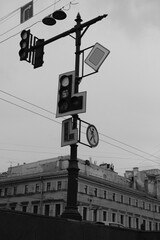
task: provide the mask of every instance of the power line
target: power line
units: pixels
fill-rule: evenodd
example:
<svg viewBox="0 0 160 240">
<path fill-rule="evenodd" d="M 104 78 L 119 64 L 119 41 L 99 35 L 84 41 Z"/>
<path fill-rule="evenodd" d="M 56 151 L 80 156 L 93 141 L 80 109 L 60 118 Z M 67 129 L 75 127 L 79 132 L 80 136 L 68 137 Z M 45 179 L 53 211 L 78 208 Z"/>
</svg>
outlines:
<svg viewBox="0 0 160 240">
<path fill-rule="evenodd" d="M 61 124 L 61 123 L 51 118 L 45 116 L 41 114 L 27 108 L 21 106 L 12 102 L 2 98 L 0 98 L 0 100 L 4 101 L 8 103 L 18 107 L 22 109 L 32 113 L 40 116 L 47 119 L 57 123 L 60 124 Z"/>
<path fill-rule="evenodd" d="M 58 154 L 60 153 L 46 152 L 34 151 L 28 150 L 30 151 L 24 150 L 11 149 L 5 148 L 0 148 L 0 151 L 4 151 L 15 152 L 21 152 L 34 153 L 47 154 Z"/>
<path fill-rule="evenodd" d="M 18 8 L 12 11 L 11 12 L 0 18 L 0 24 L 1 24 L 1 21 L 5 21 L 8 20 L 9 17 L 12 17 L 12 14 L 14 14 L 14 17 L 18 12 L 21 9 L 21 7 L 18 7 Z M 33 3 L 35 3 L 40 0 L 38 0 L 33 1 Z M 15 14 L 14 13 L 15 13 Z"/>
<path fill-rule="evenodd" d="M 102 133 L 99 134 L 110 139 L 124 145 L 133 149 L 135 149 L 135 150 L 145 154 L 151 157 L 154 157 L 160 160 L 160 158 L 152 154 L 151 154 L 139 149 L 140 148 L 135 147 L 123 142 L 109 136 Z"/>
<path fill-rule="evenodd" d="M 0 44 L 12 38 L 12 37 L 16 37 L 15 36 L 21 33 L 21 29 L 20 31 L 12 35 L 7 38 L 3 39 L 5 40 L 0 41 Z M 38 21 L 34 23 L 33 24 L 26 28 L 27 29 L 32 27 L 38 23 L 42 21 Z M 21 24 L 17 25 L 18 26 Z"/>
<path fill-rule="evenodd" d="M 101 141 L 110 145 L 118 148 L 129 153 L 133 154 L 137 156 L 145 159 L 149 161 L 151 161 L 155 163 L 158 163 L 155 161 L 150 159 L 138 154 L 124 148 L 116 145 L 108 142 L 101 139 L 100 138 Z"/>
<path fill-rule="evenodd" d="M 40 11 L 36 14 L 32 17 L 34 17 L 41 13 L 47 9 L 51 7 L 57 3 L 61 1 L 62 0 L 58 0 L 58 1 L 50 5 L 44 9 Z M 22 24 L 19 24 L 17 25 L 12 28 L 1 34 L 0 33 L 0 37 L 13 30 Z M 16 36 L 18 34 L 17 32 Z M 8 37 L 7 41 L 9 39 Z M 3 40 L 2 42 L 4 42 Z M 19 7 L 19 9 L 20 9 L 20 8 Z M 39 22 L 39 21 L 38 20 L 38 22 Z M 12 36 L 13 38 L 13 35 Z M 14 36 L 15 36 L 15 35 L 14 34 Z M 0 43 L 1 43 L 1 42 L 0 41 Z"/>
<path fill-rule="evenodd" d="M 157 162 L 143 156 L 126 149 L 117 145 L 107 142 L 101 139 L 100 140 L 100 141 L 108 144 L 115 147 L 127 152 L 133 154 L 137 156 L 153 162 L 156 163 L 157 163 Z M 38 115 L 47 119 L 55 122 L 61 124 L 61 123 L 57 121 L 47 117 L 34 111 L 28 109 L 12 102 L 4 99 L 2 98 L 0 98 L 0 99 L 9 103 L 25 110 Z M 33 106 L 38 107 L 38 108 L 48 112 L 52 114 L 53 114 L 52 112 L 45 109 L 29 102 L 13 95 L 5 92 L 5 91 L 0 90 L 0 91 L 17 99 L 27 103 Z M 105 137 L 108 135 L 101 134 L 99 134 L 105 136 Z M 119 142 L 121 141 L 119 141 L 115 139 L 114 139 L 115 141 Z M 137 149 L 141 152 L 144 152 L 139 149 Z M 125 144 L 121 142 L 121 144 L 127 145 L 127 144 Z M 132 147 L 131 148 L 133 147 L 129 145 L 128 146 Z M 135 149 L 134 146 L 133 149 Z M 151 155 L 150 153 L 149 155 Z M 154 156 L 153 154 L 152 156 Z"/>
<path fill-rule="evenodd" d="M 0 92 L 1 92 L 17 99 L 31 105 L 49 113 L 52 114 L 56 115 L 56 114 L 39 106 L 21 98 L 14 95 L 6 92 L 7 91 L 0 90 Z M 61 123 L 51 118 L 49 118 L 45 116 L 27 108 L 21 106 L 5 99 L 1 98 L 0 99 L 2 100 L 18 107 L 30 112 L 38 115 L 42 117 L 55 122 L 59 124 L 61 124 Z M 119 146 L 103 140 L 104 139 L 100 139 L 100 141 L 108 144 L 115 147 L 132 154 L 145 159 L 146 160 L 151 161 L 155 163 L 158 163 L 155 161 L 138 154 L 124 148 Z M 101 135 L 115 141 L 133 149 L 146 154 L 150 156 L 155 157 L 159 159 L 158 157 L 143 151 L 137 148 L 125 143 L 114 138 L 110 137 L 107 135 L 100 133 L 99 134 Z M 85 134 L 84 132 L 81 133 Z M 82 126 L 82 127 L 86 128 L 83 126 Z"/>
<path fill-rule="evenodd" d="M 32 17 L 34 17 L 38 15 L 49 8 L 61 1 L 63 0 L 58 0 L 58 1 L 50 5 L 44 9 L 40 11 L 36 14 Z M 22 24 L 19 24 L 17 25 L 12 28 L 1 34 L 0 33 L 0 37 L 1 37 L 9 32 L 13 30 Z M 0 40 L 0 44 L 19 34 L 21 31 L 19 31 L 19 32 L 1 41 Z M 75 0 L 72 1 L 62 7 L 63 8 L 64 8 L 69 5 L 69 9 L 67 10 L 69 10 L 71 5 L 74 5 L 78 3 L 73 4 L 75 3 L 73 3 Z M 38 22 L 42 22 L 41 21 L 37 21 L 37 22 L 26 28 L 29 28 L 38 23 Z"/>
<path fill-rule="evenodd" d="M 7 92 L 0 89 L 0 93 L 1 92 L 14 98 L 24 102 L 38 108 L 52 114 L 56 115 L 56 114 L 44 108 L 30 102 L 21 98 L 9 93 L 7 93 Z"/>
</svg>

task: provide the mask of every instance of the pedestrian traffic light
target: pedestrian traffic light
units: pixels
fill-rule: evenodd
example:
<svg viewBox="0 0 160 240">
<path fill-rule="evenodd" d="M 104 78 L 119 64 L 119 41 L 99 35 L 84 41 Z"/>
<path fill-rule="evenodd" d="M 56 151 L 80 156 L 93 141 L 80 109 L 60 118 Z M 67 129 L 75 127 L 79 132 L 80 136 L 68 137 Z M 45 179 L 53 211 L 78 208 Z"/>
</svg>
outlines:
<svg viewBox="0 0 160 240">
<path fill-rule="evenodd" d="M 33 62 L 34 68 L 37 68 L 42 66 L 44 62 L 43 60 L 44 50 L 44 46 L 43 42 L 44 44 L 44 39 L 37 39 L 36 43 L 35 41 L 36 50 L 35 48 L 34 53 Z"/>
<path fill-rule="evenodd" d="M 69 72 L 62 74 L 59 75 L 58 98 L 57 96 L 57 106 L 56 117 L 60 117 L 68 115 L 72 115 L 84 112 L 86 111 L 86 92 L 75 93 L 75 72 L 73 71 L 71 72 Z"/>
<path fill-rule="evenodd" d="M 19 52 L 20 60 L 21 61 L 26 60 L 24 61 L 28 61 L 28 59 L 29 54 L 28 50 L 30 46 L 31 37 L 30 30 L 23 30 L 21 33 L 21 37 L 20 46 L 21 48 Z"/>
</svg>

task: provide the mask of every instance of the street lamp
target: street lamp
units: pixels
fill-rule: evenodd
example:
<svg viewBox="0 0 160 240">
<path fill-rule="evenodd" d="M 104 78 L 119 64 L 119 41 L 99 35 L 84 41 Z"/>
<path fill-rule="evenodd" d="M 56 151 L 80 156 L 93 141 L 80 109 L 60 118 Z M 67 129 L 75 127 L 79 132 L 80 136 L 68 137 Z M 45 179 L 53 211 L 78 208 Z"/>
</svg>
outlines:
<svg viewBox="0 0 160 240">
<path fill-rule="evenodd" d="M 61 9 L 55 11 L 54 12 L 43 19 L 42 22 L 46 25 L 51 26 L 56 24 L 56 20 L 64 20 L 67 16 L 65 12 Z"/>
</svg>

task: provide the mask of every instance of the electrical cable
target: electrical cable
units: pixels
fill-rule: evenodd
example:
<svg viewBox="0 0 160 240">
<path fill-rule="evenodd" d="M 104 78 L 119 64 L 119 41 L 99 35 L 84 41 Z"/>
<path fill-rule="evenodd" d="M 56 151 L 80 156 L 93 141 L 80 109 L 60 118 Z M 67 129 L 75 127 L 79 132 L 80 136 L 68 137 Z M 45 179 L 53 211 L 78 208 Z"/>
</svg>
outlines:
<svg viewBox="0 0 160 240">
<path fill-rule="evenodd" d="M 0 93 L 1 92 L 14 98 L 24 102 L 38 108 L 45 111 L 54 115 L 56 115 L 56 114 L 44 108 L 30 102 L 21 98 L 9 93 L 7 93 L 7 92 L 0 89 Z"/>
<path fill-rule="evenodd" d="M 149 161 L 153 162 L 158 164 L 159 163 L 155 161 L 143 156 L 133 152 L 122 147 L 116 145 L 108 142 L 101 139 L 100 140 L 100 141 L 106 143 L 110 145 L 118 148 L 129 153 L 133 154 L 146 160 Z"/>
<path fill-rule="evenodd" d="M 15 95 L 8 93 L 0 89 L 0 93 L 1 92 L 17 99 L 31 105 L 47 112 L 52 114 L 56 115 L 56 114 L 50 111 L 45 109 L 45 108 L 40 107 L 37 105 L 23 99 L 15 96 Z M 130 153 L 145 159 L 151 161 L 155 163 L 158 163 L 155 161 L 138 154 L 126 149 L 114 144 L 107 142 L 102 139 L 100 139 L 100 141 L 108 144 L 118 148 L 122 150 Z M 30 110 L 19 105 L 7 100 L 0 98 L 2 100 L 14 105 L 23 109 L 31 112 L 40 116 L 48 119 L 57 123 L 61 124 L 61 123 L 57 121 L 47 117 L 34 111 Z M 130 146 L 129 147 L 141 152 L 150 155 L 148 156 L 157 157 L 153 155 L 145 152 L 137 148 L 133 147 L 132 146 L 122 142 L 114 138 L 108 136 L 104 134 L 100 133 L 100 135 L 104 136 L 113 140 L 126 146 Z M 84 132 L 81 133 L 85 134 Z"/>
<path fill-rule="evenodd" d="M 151 154 L 139 149 L 139 148 L 132 146 L 123 142 L 109 136 L 102 133 L 99 133 L 100 135 L 108 138 L 119 143 L 131 148 L 136 150 L 147 155 L 151 157 L 154 157 L 160 160 L 160 158 L 152 154 Z"/>
<path fill-rule="evenodd" d="M 0 148 L 0 151 L 4 151 L 15 152 L 21 152 L 34 153 L 47 154 L 56 154 L 56 155 L 61 153 L 46 152 L 33 151 L 21 150 L 12 149 L 4 148 Z"/>
<path fill-rule="evenodd" d="M 7 14 L 4 16 L 0 18 L 0 24 L 1 24 L 1 21 L 5 21 L 8 20 L 9 17 L 12 17 L 12 14 L 14 14 L 14 17 L 18 12 L 21 9 L 21 7 L 19 7 L 18 8 Z M 36 0 L 32 2 L 35 3 L 40 0 Z M 15 14 L 14 13 L 15 13 Z"/>
<path fill-rule="evenodd" d="M 0 37 L 13 30 L 22 24 L 19 24 L 17 25 L 3 33 L 4 34 L 0 34 Z M 47 9 L 53 6 L 55 4 L 52 4 L 50 5 L 44 9 L 40 11 L 36 14 L 32 17 L 35 17 L 36 16 Z M 62 0 L 59 0 L 55 3 L 57 3 Z M 36 21 L 36 23 L 37 23 L 37 22 Z M 18 33 L 17 32 L 17 34 L 18 34 Z M 7 40 L 8 40 L 8 39 L 7 38 Z M 1 43 L 1 42 L 0 41 L 0 43 Z"/>
<path fill-rule="evenodd" d="M 4 101 L 18 107 L 22 109 L 35 114 L 47 119 L 57 123 L 60 124 L 61 124 L 61 123 L 51 118 L 45 116 L 41 114 L 27 108 L 21 106 L 12 102 L 2 98 L 0 98 L 0 100 Z"/>
<path fill-rule="evenodd" d="M 100 141 L 108 144 L 115 147 L 132 154 L 142 158 L 144 159 L 158 164 L 156 161 L 150 159 L 138 154 L 124 148 L 119 146 L 106 141 L 102 139 L 100 139 Z M 61 124 L 61 123 L 53 119 L 47 117 L 34 111 L 27 108 L 21 106 L 5 99 L 1 98 L 0 99 L 1 100 L 2 100 L 18 107 L 30 112 L 38 115 L 47 119 L 55 122 L 59 124 Z M 31 105 L 47 112 L 51 114 L 57 115 L 56 114 L 37 105 L 23 99 L 15 96 L 15 95 L 8 93 L 0 89 L 0 93 L 1 92 L 17 99 Z M 127 144 L 120 141 L 114 138 L 108 136 L 104 134 L 101 133 L 99 134 L 105 137 L 109 138 L 117 142 L 129 147 L 146 154 L 152 157 L 155 157 L 159 159 L 158 157 L 151 154 L 145 152 L 139 149 Z M 81 133 L 85 134 L 84 132 Z"/>
<path fill-rule="evenodd" d="M 59 2 L 63 0 L 58 0 L 58 1 L 50 5 L 44 9 L 40 11 L 36 14 L 32 17 L 34 17 L 46 10 L 54 5 L 54 4 Z M 13 30 L 22 24 L 19 24 L 17 25 L 12 28 L 1 34 L 0 33 L 0 37 L 1 37 L 9 32 Z M 21 31 L 9 37 L 8 38 L 1 41 L 0 40 L 0 44 L 17 35 L 21 32 Z M 62 7 L 63 9 L 65 6 L 76 5 L 71 2 L 74 2 L 75 0 L 72 1 Z M 42 21 L 37 21 L 37 22 L 28 27 L 27 28 L 27 29 L 31 27 L 39 22 L 40 22 Z"/>
</svg>

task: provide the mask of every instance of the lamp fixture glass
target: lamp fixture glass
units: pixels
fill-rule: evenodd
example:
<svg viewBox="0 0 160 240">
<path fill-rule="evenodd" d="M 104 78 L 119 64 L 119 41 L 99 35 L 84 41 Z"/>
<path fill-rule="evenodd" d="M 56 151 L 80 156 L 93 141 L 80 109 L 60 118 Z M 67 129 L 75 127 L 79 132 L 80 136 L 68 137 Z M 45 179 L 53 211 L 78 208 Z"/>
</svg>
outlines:
<svg viewBox="0 0 160 240">
<path fill-rule="evenodd" d="M 61 9 L 58 10 L 55 11 L 55 13 L 54 11 L 52 15 L 54 19 L 55 18 L 57 20 L 64 20 L 67 16 L 65 12 Z"/>
<path fill-rule="evenodd" d="M 48 15 L 50 16 L 45 17 L 42 21 L 45 25 L 51 26 L 56 24 L 56 20 L 52 17 L 52 14 Z"/>
</svg>

